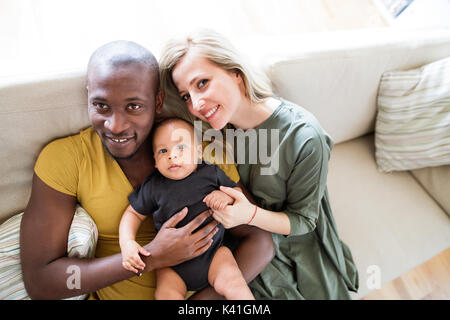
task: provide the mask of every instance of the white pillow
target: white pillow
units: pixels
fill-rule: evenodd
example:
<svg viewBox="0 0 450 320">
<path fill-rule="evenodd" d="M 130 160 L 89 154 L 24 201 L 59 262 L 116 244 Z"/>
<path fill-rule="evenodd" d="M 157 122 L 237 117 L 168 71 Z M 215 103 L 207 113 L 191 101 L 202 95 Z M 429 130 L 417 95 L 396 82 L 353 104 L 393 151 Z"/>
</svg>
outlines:
<svg viewBox="0 0 450 320">
<path fill-rule="evenodd" d="M 409 170 L 450 164 L 450 57 L 409 71 L 399 71 L 385 72 L 381 78 L 377 101 L 378 112 L 376 117 L 375 134 L 376 160 L 379 172 L 389 172 L 397 170 Z"/>
<path fill-rule="evenodd" d="M 0 300 L 7 300 L 30 299 L 25 289 L 22 276 L 20 257 L 20 226 L 23 212 L 12 217 L 0 225 Z M 84 209 L 78 206 L 73 219 L 69 233 L 68 242 L 68 257 L 90 258 L 94 257 L 98 235 L 98 231 L 94 222 Z M 77 300 L 86 299 L 88 295 L 80 295 L 66 300 Z"/>
</svg>

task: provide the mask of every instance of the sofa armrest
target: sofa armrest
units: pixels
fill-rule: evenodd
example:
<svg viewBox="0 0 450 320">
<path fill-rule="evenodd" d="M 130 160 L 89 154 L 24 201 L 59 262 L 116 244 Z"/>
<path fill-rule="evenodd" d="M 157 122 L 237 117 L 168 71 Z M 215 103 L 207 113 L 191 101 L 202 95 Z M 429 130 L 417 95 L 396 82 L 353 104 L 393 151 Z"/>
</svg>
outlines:
<svg viewBox="0 0 450 320">
<path fill-rule="evenodd" d="M 429 167 L 410 171 L 413 176 L 422 186 L 427 192 L 441 207 L 450 217 L 450 199 L 449 195 L 450 191 L 450 165 L 445 166 Z"/>
</svg>

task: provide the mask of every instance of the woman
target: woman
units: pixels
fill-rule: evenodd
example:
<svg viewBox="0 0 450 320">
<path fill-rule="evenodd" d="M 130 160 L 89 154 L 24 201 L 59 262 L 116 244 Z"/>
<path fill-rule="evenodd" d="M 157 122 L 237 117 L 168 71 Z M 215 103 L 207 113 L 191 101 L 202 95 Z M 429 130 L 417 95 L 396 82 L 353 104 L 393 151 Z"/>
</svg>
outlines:
<svg viewBox="0 0 450 320">
<path fill-rule="evenodd" d="M 256 133 L 256 141 L 246 141 L 245 148 L 245 163 L 238 162 L 238 169 L 242 182 L 255 198 L 256 206 L 249 202 L 245 196 L 228 188 L 221 189 L 235 199 L 234 204 L 221 212 L 216 211 L 213 216 L 227 228 L 243 224 L 249 224 L 272 232 L 277 256 L 250 285 L 257 299 L 350 299 L 348 290 L 356 291 L 358 286 L 358 275 L 349 249 L 339 238 L 330 206 L 326 183 L 328 161 L 333 142 L 311 113 L 292 103 L 275 96 L 266 77 L 252 69 L 225 38 L 211 30 L 200 30 L 190 35 L 169 41 L 163 49 L 160 61 L 161 79 L 163 90 L 172 95 L 178 95 L 185 103 L 190 114 L 206 122 L 213 128 L 219 130 L 230 127 Z M 247 160 L 254 145 L 269 149 L 269 164 L 258 159 L 255 163 Z M 266 133 L 274 129 L 279 138 L 275 149 L 270 134 Z M 180 116 L 183 112 L 170 110 Z"/>
</svg>

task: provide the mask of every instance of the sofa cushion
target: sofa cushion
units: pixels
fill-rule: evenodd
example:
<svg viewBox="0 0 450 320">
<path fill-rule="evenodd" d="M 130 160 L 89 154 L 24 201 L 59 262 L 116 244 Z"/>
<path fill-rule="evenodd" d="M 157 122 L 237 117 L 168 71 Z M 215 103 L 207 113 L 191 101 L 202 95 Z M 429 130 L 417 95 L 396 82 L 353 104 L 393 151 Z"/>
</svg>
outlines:
<svg viewBox="0 0 450 320">
<path fill-rule="evenodd" d="M 414 170 L 411 171 L 412 175 L 416 178 L 423 187 L 436 201 L 450 217 L 450 165 L 445 165 L 447 166 L 430 167 Z"/>
<path fill-rule="evenodd" d="M 340 237 L 350 248 L 359 272 L 360 288 L 354 298 L 361 298 L 374 288 L 366 285 L 373 272 L 372 266 L 377 266 L 381 276 L 381 285 L 388 282 L 429 259 L 450 246 L 450 220 L 439 206 L 421 187 L 408 171 L 393 172 L 389 174 L 378 172 L 374 156 L 374 135 L 369 135 L 334 146 L 329 164 L 328 187 L 331 205 Z"/>
<path fill-rule="evenodd" d="M 395 170 L 408 170 L 450 164 L 450 57 L 413 70 L 385 72 L 381 78 L 377 103 L 378 109 L 375 131 L 376 158 L 378 169 L 382 172 L 389 172 Z"/>
<path fill-rule="evenodd" d="M 12 217 L 0 225 L 0 300 L 8 300 L 29 299 L 23 282 L 20 258 L 20 226 L 23 212 Z M 69 232 L 67 253 L 69 257 L 91 258 L 94 257 L 98 234 L 97 228 L 94 222 L 84 209 L 78 206 L 75 213 Z M 85 299 L 88 295 L 76 296 L 67 300 L 74 300 Z"/>
</svg>

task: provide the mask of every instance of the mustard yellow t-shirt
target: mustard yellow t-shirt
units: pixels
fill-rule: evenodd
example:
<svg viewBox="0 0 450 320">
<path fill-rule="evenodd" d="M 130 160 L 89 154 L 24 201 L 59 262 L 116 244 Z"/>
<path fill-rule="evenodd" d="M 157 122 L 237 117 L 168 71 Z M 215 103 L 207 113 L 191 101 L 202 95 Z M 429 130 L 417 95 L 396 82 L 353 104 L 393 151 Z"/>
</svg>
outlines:
<svg viewBox="0 0 450 320">
<path fill-rule="evenodd" d="M 48 144 L 41 152 L 35 165 L 34 170 L 38 177 L 48 185 L 58 191 L 76 197 L 81 206 L 90 214 L 97 226 L 99 235 L 96 250 L 96 257 L 103 257 L 120 253 L 119 238 L 119 224 L 123 213 L 129 204 L 127 196 L 134 190 L 119 165 L 104 148 L 99 137 L 91 126 L 78 134 L 64 138 L 58 139 Z M 97 291 L 92 297 L 102 299 L 153 299 L 156 285 L 155 272 L 148 272 L 139 277 L 133 277 Z M 149 243 L 154 237 L 156 232 L 151 215 L 141 226 L 135 239 L 142 245 Z M 235 165 L 218 165 L 235 182 L 240 181 Z"/>
</svg>

